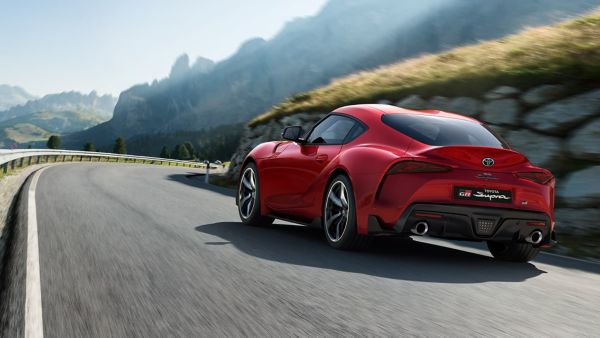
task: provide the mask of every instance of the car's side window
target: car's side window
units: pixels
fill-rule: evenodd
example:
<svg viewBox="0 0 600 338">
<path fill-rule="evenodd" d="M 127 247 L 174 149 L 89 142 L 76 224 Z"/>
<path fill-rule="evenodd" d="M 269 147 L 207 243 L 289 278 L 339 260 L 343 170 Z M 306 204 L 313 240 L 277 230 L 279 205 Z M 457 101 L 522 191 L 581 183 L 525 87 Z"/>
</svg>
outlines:
<svg viewBox="0 0 600 338">
<path fill-rule="evenodd" d="M 365 127 L 358 123 L 357 122 L 351 131 L 350 131 L 345 140 L 344 143 L 348 143 L 352 141 L 362 134 L 365 130 Z"/>
<path fill-rule="evenodd" d="M 350 131 L 357 123 L 353 119 L 338 115 L 331 115 L 319 123 L 311 132 L 307 139 L 307 143 L 320 144 L 342 144 Z"/>
</svg>

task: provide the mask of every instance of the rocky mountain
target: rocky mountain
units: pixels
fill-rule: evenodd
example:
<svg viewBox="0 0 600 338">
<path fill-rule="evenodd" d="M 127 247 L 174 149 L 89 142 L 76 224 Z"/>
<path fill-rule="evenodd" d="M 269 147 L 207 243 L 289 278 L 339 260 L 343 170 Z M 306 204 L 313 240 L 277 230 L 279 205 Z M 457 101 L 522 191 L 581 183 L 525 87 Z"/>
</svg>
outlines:
<svg viewBox="0 0 600 338">
<path fill-rule="evenodd" d="M 72 135 L 68 140 L 75 144 L 90 141 L 99 144 L 111 142 L 118 135 L 126 137 L 186 130 L 198 130 L 215 126 L 246 121 L 265 111 L 288 96 L 326 84 L 338 77 L 423 53 L 435 52 L 482 39 L 496 38 L 528 26 L 551 22 L 586 11 L 600 4 L 600 0 L 534 0 L 530 1 L 512 0 L 432 0 L 416 2 L 389 0 L 330 0 L 317 15 L 289 22 L 272 40 L 254 39 L 245 42 L 233 56 L 216 64 L 202 59 L 190 66 L 188 56 L 179 57 L 168 78 L 148 84 L 137 85 L 121 93 L 112 120 L 90 130 Z"/>
<path fill-rule="evenodd" d="M 0 84 L 0 111 L 3 111 L 15 106 L 23 104 L 30 100 L 37 98 L 30 94 L 20 87 L 3 84 Z"/>
<path fill-rule="evenodd" d="M 55 112 L 55 113 L 67 111 L 84 111 L 102 118 L 108 119 L 112 116 L 112 112 L 115 106 L 116 102 L 115 98 L 110 95 L 105 95 L 99 96 L 95 90 L 86 95 L 73 91 L 54 94 L 50 94 L 38 99 L 28 101 L 24 104 L 16 106 L 4 111 L 0 111 L 0 121 L 4 121 L 29 114 L 41 112 Z"/>
<path fill-rule="evenodd" d="M 81 131 L 97 125 L 110 119 L 116 102 L 115 98 L 110 95 L 99 96 L 94 90 L 87 95 L 72 91 L 55 94 L 50 94 L 38 99 L 29 100 L 25 103 L 0 112 L 0 147 L 8 147 L 14 144 L 25 144 L 42 141 L 52 134 L 66 134 Z"/>
</svg>

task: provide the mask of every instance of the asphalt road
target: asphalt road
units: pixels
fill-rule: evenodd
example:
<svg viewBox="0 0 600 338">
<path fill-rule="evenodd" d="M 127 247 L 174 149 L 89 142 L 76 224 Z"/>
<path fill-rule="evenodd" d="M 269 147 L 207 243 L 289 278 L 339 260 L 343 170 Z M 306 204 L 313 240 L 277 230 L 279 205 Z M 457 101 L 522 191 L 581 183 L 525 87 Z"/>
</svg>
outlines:
<svg viewBox="0 0 600 338">
<path fill-rule="evenodd" d="M 329 249 L 320 231 L 282 224 L 264 228 L 249 227 L 239 223 L 236 208 L 228 190 L 203 186 L 200 179 L 188 177 L 190 169 L 124 164 L 68 164 L 50 167 L 41 174 L 35 194 L 39 241 L 39 260 L 43 329 L 45 337 L 120 336 L 158 337 L 171 336 L 241 336 L 337 335 L 502 336 L 600 336 L 600 266 L 547 256 L 531 264 L 517 264 L 494 261 L 486 252 L 477 248 L 463 248 L 435 241 L 381 240 L 368 252 L 344 252 Z M 2 298 L 2 334 L 11 337 L 23 335 L 24 274 L 26 229 L 20 224 L 14 234 Z M 25 223 L 27 203 L 21 201 L 20 220 Z"/>
</svg>

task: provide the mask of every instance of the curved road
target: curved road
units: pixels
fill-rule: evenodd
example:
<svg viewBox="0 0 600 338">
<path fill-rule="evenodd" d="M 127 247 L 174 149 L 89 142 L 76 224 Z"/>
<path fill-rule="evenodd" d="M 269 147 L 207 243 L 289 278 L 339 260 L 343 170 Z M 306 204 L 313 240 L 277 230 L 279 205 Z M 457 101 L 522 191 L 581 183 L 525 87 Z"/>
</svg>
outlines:
<svg viewBox="0 0 600 338">
<path fill-rule="evenodd" d="M 125 164 L 66 164 L 49 167 L 40 176 L 35 193 L 39 242 L 39 271 L 44 335 L 48 337 L 113 336 L 161 337 L 180 336 L 384 335 L 467 336 L 594 336 L 600 334 L 600 266 L 546 255 L 531 264 L 514 264 L 495 261 L 479 246 L 464 247 L 426 239 L 422 241 L 380 240 L 368 252 L 343 252 L 330 249 L 319 231 L 283 224 L 265 228 L 248 227 L 239 223 L 234 201 L 229 190 L 204 186 L 189 169 Z M 19 214 L 20 223 L 14 234 L 2 292 L 2 336 L 18 336 L 24 333 L 25 272 L 27 203 L 21 200 Z"/>
</svg>

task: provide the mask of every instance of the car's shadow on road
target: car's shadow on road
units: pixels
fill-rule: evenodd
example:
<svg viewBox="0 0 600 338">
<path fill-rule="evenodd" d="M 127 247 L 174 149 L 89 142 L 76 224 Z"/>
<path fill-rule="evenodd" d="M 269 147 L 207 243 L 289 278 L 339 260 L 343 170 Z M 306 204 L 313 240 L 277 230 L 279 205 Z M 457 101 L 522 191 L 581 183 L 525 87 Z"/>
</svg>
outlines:
<svg viewBox="0 0 600 338">
<path fill-rule="evenodd" d="M 291 264 L 343 271 L 393 279 L 439 283 L 477 283 L 498 281 L 505 282 L 520 282 L 546 272 L 529 263 L 522 264 L 497 261 L 490 257 L 445 247 L 413 241 L 409 239 L 387 238 L 378 238 L 368 250 L 359 252 L 334 250 L 328 246 L 321 232 L 317 229 L 286 225 L 276 225 L 265 227 L 250 227 L 237 222 L 221 222 L 197 226 L 197 231 L 219 237 L 223 241 L 204 243 L 208 246 L 218 242 L 220 246 L 229 243 L 245 253 L 262 259 Z"/>
<path fill-rule="evenodd" d="M 172 174 L 167 176 L 168 180 L 184 184 L 190 186 L 204 189 L 222 194 L 228 196 L 235 197 L 235 190 L 232 189 L 204 183 L 204 174 L 196 172 L 189 172 L 185 174 Z"/>
</svg>

